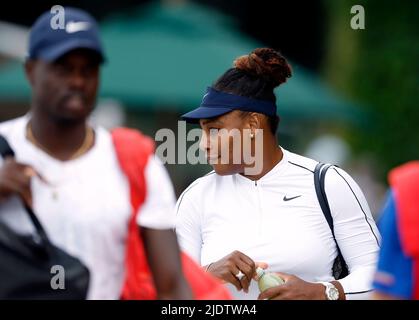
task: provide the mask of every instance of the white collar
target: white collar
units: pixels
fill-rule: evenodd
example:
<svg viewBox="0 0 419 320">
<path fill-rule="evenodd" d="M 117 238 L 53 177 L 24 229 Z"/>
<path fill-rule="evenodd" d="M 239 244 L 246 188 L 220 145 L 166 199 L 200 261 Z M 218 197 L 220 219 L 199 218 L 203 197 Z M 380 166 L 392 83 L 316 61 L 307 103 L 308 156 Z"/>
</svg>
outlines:
<svg viewBox="0 0 419 320">
<path fill-rule="evenodd" d="M 280 147 L 283 153 L 283 157 L 282 158 L 274 167 L 258 180 L 252 180 L 240 174 L 234 174 L 233 176 L 233 180 L 249 185 L 260 185 L 265 183 L 273 179 L 277 179 L 278 175 L 282 174 L 288 162 L 289 154 L 288 156 L 288 151 Z"/>
</svg>

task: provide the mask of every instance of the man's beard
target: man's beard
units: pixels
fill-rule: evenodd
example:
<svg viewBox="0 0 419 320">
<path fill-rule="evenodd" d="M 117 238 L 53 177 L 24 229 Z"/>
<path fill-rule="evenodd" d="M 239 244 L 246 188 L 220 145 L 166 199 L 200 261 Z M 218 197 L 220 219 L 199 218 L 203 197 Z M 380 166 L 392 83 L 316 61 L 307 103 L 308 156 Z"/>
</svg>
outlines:
<svg viewBox="0 0 419 320">
<path fill-rule="evenodd" d="M 84 101 L 86 104 L 86 110 L 80 113 L 76 113 L 72 114 L 71 112 L 67 112 L 66 108 L 61 108 L 59 107 L 47 109 L 48 111 L 49 118 L 54 122 L 61 126 L 65 127 L 69 127 L 74 126 L 86 121 L 93 111 L 94 107 L 94 102 L 92 103 L 93 105 L 87 103 L 87 102 L 84 96 Z M 66 103 L 65 98 L 59 103 Z"/>
</svg>

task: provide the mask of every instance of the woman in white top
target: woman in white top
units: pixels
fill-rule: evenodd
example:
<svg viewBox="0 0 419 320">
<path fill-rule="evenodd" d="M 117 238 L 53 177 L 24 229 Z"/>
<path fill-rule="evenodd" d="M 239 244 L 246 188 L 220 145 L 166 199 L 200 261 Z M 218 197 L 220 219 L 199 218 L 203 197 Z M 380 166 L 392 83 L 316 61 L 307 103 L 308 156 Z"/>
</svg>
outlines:
<svg viewBox="0 0 419 320">
<path fill-rule="evenodd" d="M 345 171 L 332 166 L 327 172 L 325 179 L 325 190 L 333 218 L 335 238 L 349 269 L 349 275 L 336 281 L 332 274 L 332 267 L 337 254 L 337 247 L 316 195 L 313 175 L 317 162 L 290 152 L 278 146 L 276 135 L 279 119 L 276 112 L 274 89 L 291 76 L 291 68 L 279 52 L 263 47 L 237 59 L 234 67 L 228 70 L 206 93 L 200 107 L 184 115 L 185 120 L 200 124 L 203 131 L 201 146 L 205 151 L 214 171 L 198 179 L 187 188 L 178 200 L 176 229 L 181 247 L 193 257 L 213 275 L 226 282 L 235 297 L 241 299 L 329 299 L 362 298 L 370 289 L 379 247 L 379 235 L 365 198 L 357 184 Z M 257 265 L 279 274 L 287 281 L 284 285 L 272 288 L 259 295 L 257 284 L 253 279 Z M 254 163 L 235 160 L 237 151 L 243 160 L 250 154 L 259 154 Z M 238 129 L 241 134 L 240 143 L 221 129 L 231 132 Z M 256 166 L 257 161 L 260 169 L 253 172 L 249 169 Z M 246 148 L 246 141 L 250 142 L 250 148 Z"/>
</svg>

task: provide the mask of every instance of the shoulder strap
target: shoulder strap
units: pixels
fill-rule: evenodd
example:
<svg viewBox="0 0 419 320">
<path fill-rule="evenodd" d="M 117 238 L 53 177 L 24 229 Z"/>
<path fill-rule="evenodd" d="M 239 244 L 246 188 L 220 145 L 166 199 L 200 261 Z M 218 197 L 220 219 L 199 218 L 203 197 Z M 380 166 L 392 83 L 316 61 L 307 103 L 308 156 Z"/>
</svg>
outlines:
<svg viewBox="0 0 419 320">
<path fill-rule="evenodd" d="M 315 168 L 314 173 L 314 180 L 315 188 L 318 200 L 323 213 L 331 231 L 334 241 L 336 245 L 337 253 L 337 257 L 336 257 L 332 267 L 332 273 L 335 279 L 341 279 L 349 274 L 349 270 L 340 249 L 335 236 L 334 229 L 333 219 L 325 190 L 325 179 L 327 171 L 332 165 L 330 164 L 318 163 Z"/>
<path fill-rule="evenodd" d="M 112 131 L 112 137 L 119 164 L 122 170 L 128 179 L 131 189 L 131 200 L 133 207 L 133 211 L 134 215 L 138 212 L 138 208 L 144 200 L 145 194 L 145 189 L 144 170 L 147 164 L 149 157 L 154 151 L 154 143 L 151 138 L 144 135 L 138 130 L 126 128 L 117 128 Z"/>
<path fill-rule="evenodd" d="M 1 135 L 0 136 L 0 153 L 3 158 L 9 157 L 7 156 L 14 157 L 15 155 L 15 154 L 13 150 L 10 146 L 7 140 Z"/>
<path fill-rule="evenodd" d="M 31 207 L 30 207 L 25 203 L 23 203 L 24 208 L 32 223 L 34 225 L 37 232 L 37 236 L 39 237 L 38 241 L 42 243 L 46 249 L 51 249 L 51 244 L 50 240 L 47 235 L 45 230 Z M 14 158 L 15 154 L 13 150 L 10 146 L 7 140 L 0 134 L 0 154 L 3 158 L 10 157 Z"/>
<path fill-rule="evenodd" d="M 143 243 L 137 223 L 137 217 L 139 210 L 145 199 L 146 193 L 146 184 L 144 171 L 149 157 L 154 152 L 154 144 L 151 139 L 143 135 L 137 130 L 125 128 L 117 128 L 112 131 L 112 137 L 117 157 L 121 168 L 128 180 L 130 189 L 131 215 L 128 227 L 128 231 L 125 250 L 125 277 L 121 295 L 121 299 L 156 299 L 156 293 L 148 266 Z"/>
<path fill-rule="evenodd" d="M 334 232 L 333 221 L 330 208 L 325 191 L 325 187 L 324 185 L 326 173 L 331 166 L 330 164 L 318 163 L 315 168 L 314 175 L 314 180 L 315 188 L 318 200 L 323 213 L 328 224 L 331 230 L 333 237 L 336 241 Z"/>
</svg>

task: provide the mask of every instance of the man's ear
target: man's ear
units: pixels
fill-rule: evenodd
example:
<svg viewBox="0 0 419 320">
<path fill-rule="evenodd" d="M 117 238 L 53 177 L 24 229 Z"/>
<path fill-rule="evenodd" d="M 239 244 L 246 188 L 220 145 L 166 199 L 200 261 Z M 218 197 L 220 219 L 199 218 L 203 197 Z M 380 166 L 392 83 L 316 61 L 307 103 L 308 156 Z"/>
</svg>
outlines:
<svg viewBox="0 0 419 320">
<path fill-rule="evenodd" d="M 27 78 L 29 82 L 32 87 L 34 86 L 34 81 L 35 75 L 34 77 L 36 62 L 33 60 L 27 60 L 26 62 L 25 60 L 24 66 L 26 78 Z"/>
</svg>

